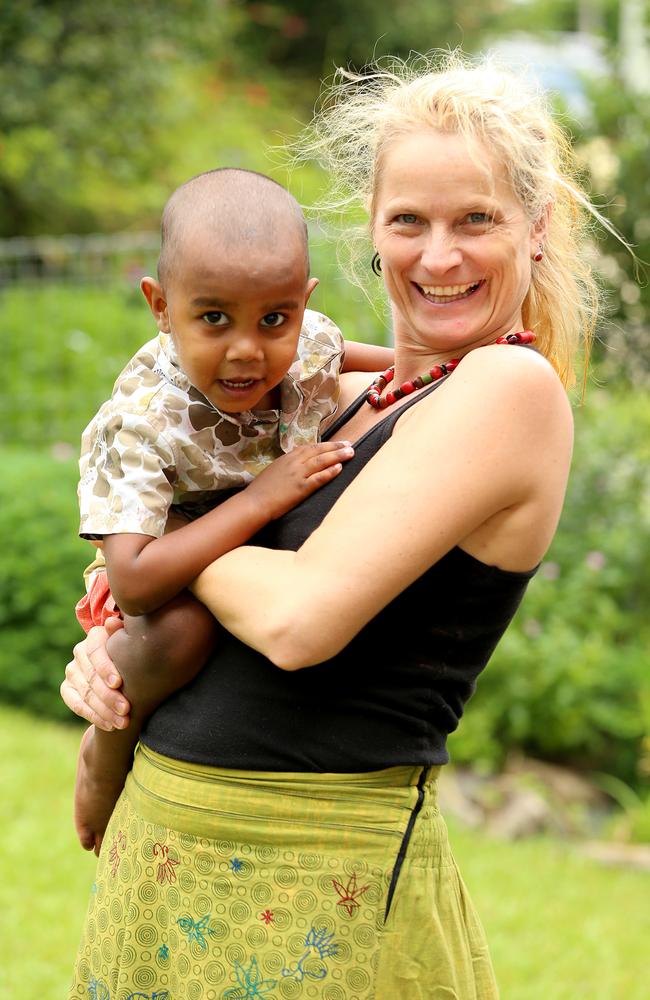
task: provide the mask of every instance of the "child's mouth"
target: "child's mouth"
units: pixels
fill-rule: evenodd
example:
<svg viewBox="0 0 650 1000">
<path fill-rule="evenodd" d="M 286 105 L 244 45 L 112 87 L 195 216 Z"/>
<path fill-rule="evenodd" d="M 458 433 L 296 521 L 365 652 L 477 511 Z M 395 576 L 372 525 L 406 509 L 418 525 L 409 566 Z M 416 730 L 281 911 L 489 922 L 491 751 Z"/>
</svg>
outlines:
<svg viewBox="0 0 650 1000">
<path fill-rule="evenodd" d="M 231 392 L 238 392 L 245 393 L 260 381 L 255 379 L 242 380 L 220 379 L 219 382 L 225 389 Z"/>
<path fill-rule="evenodd" d="M 438 304 L 444 304 L 466 299 L 474 293 L 485 283 L 482 279 L 478 282 L 443 286 L 424 285 L 414 282 L 416 287 L 427 301 Z"/>
</svg>

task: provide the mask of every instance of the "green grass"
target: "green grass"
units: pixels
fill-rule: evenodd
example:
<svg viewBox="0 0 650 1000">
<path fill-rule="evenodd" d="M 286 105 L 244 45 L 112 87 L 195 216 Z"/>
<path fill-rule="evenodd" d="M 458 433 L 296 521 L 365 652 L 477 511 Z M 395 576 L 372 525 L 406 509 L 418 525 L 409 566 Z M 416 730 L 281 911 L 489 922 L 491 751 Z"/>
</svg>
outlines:
<svg viewBox="0 0 650 1000">
<path fill-rule="evenodd" d="M 546 839 L 509 844 L 455 828 L 451 831 L 456 857 L 485 924 L 504 1000 L 644 1000 L 648 996 L 647 949 L 650 938 L 650 874 L 603 868 L 579 856 L 570 845 Z M 61 1000 L 65 995 L 94 869 L 94 859 L 77 847 L 71 819 L 71 793 L 79 728 L 43 722 L 17 711 L 0 707 L 0 746 L 4 763 L 2 798 L 4 818 L 0 834 L 0 910 L 5 930 L 0 937 L 0 996 L 12 1000 Z"/>
<path fill-rule="evenodd" d="M 80 727 L 38 721 L 34 717 L 3 707 L 0 711 L 0 750 L 2 758 L 2 823 L 0 827 L 0 907 L 3 929 L 0 939 L 0 997 L 7 1000 L 62 1000 L 66 996 L 94 869 L 94 858 L 77 846 L 71 815 L 71 796 L 76 749 L 82 731 Z"/>
<path fill-rule="evenodd" d="M 455 828 L 450 831 L 454 852 L 487 933 L 503 1000 L 645 1000 L 648 996 L 648 942 L 650 938 L 650 874 L 628 870 L 605 868 L 579 855 L 574 844 L 548 839 L 535 839 L 509 844 Z"/>
</svg>

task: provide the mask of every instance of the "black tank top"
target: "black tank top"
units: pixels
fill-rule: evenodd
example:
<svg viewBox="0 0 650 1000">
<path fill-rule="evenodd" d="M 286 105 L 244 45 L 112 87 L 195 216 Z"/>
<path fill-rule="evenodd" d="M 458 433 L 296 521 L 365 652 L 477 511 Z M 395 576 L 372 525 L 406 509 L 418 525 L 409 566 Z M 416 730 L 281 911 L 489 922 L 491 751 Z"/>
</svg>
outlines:
<svg viewBox="0 0 650 1000">
<path fill-rule="evenodd" d="M 195 681 L 163 704 L 147 723 L 141 738 L 147 746 L 172 758 L 226 768 L 279 771 L 359 772 L 406 764 L 435 765 L 447 762 L 446 736 L 456 728 L 477 679 L 517 609 L 533 572 L 510 572 L 482 563 L 456 546 L 375 616 L 338 655 L 321 664 L 293 672 L 284 671 L 235 638 L 226 634 Z M 370 429 L 355 443 L 355 454 L 337 478 L 259 534 L 252 543 L 278 549 L 297 550 L 325 516 L 344 489 L 389 438 L 400 414 L 441 383 L 436 384 Z M 331 438 L 363 403 L 363 395 L 337 419 L 326 436 Z M 341 562 L 354 558 L 354 552 L 341 552 Z"/>
</svg>

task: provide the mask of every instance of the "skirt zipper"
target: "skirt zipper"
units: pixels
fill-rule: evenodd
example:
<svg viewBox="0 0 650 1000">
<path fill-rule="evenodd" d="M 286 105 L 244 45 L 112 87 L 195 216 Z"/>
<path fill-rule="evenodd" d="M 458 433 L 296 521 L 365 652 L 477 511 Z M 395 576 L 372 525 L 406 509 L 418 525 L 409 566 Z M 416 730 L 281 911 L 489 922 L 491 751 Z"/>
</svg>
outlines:
<svg viewBox="0 0 650 1000">
<path fill-rule="evenodd" d="M 429 768 L 423 767 L 417 783 L 418 796 L 409 818 L 400 846 L 392 873 L 387 898 L 384 919 L 384 923 L 387 921 L 398 880 L 413 829 L 424 800 L 424 788 Z"/>
</svg>

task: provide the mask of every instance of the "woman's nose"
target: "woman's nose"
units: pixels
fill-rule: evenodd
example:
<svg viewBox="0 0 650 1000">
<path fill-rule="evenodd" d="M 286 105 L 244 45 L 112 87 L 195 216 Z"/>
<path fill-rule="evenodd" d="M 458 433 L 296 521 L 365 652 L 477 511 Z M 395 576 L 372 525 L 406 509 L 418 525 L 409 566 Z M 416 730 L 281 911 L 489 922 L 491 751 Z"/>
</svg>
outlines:
<svg viewBox="0 0 650 1000">
<path fill-rule="evenodd" d="M 438 273 L 442 274 L 454 267 L 458 266 L 462 261 L 462 253 L 453 232 L 447 229 L 434 227 L 425 235 L 421 258 L 422 265 L 435 277 Z"/>
</svg>

